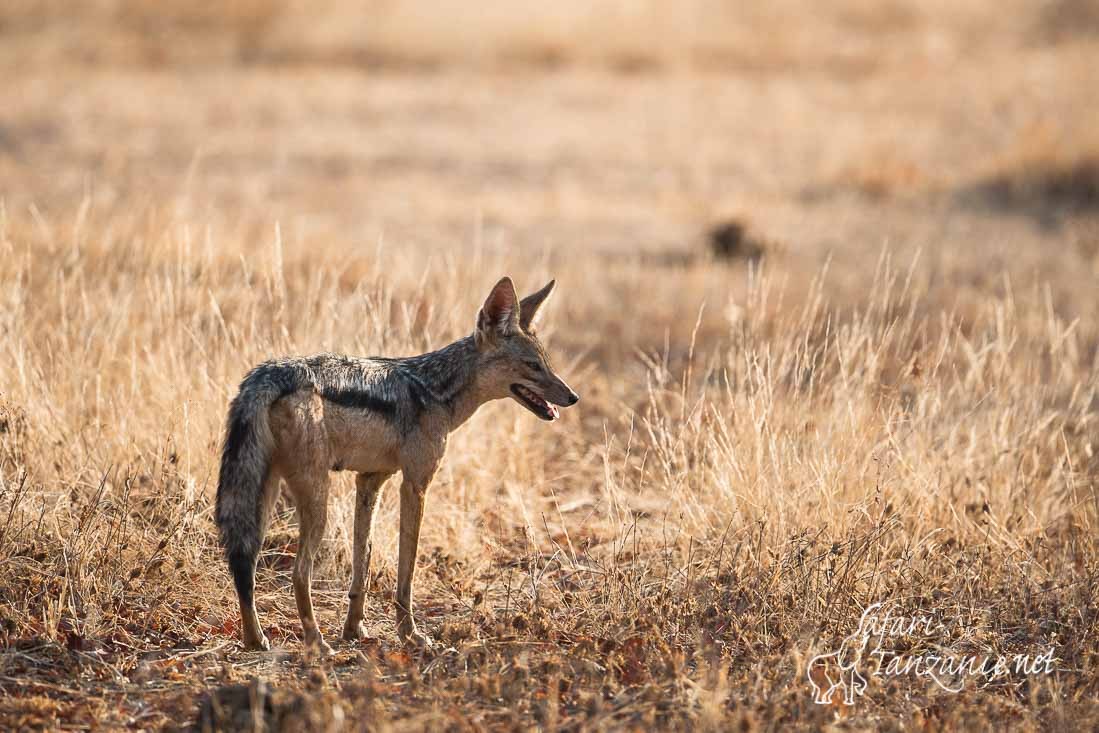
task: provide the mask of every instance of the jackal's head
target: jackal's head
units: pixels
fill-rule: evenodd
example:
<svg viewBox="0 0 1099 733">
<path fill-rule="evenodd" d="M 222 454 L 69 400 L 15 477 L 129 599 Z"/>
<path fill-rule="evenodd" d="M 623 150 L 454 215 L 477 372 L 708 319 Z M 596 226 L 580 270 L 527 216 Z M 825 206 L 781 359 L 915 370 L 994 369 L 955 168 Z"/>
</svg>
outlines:
<svg viewBox="0 0 1099 733">
<path fill-rule="evenodd" d="M 535 316 L 556 285 L 553 280 L 540 290 L 520 300 L 510 278 L 504 277 L 494 287 L 479 313 L 475 338 L 480 355 L 477 380 L 492 397 L 511 397 L 543 420 L 552 421 L 559 417 L 557 406 L 566 407 L 576 403 L 580 397 L 553 371 L 548 357 L 532 326 Z"/>
</svg>

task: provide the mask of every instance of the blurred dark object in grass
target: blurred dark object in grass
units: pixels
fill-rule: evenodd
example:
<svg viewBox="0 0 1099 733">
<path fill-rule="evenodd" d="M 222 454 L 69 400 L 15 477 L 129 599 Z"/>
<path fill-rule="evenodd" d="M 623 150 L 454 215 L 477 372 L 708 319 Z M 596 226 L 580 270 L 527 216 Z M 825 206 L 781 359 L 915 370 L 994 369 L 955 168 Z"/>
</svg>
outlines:
<svg viewBox="0 0 1099 733">
<path fill-rule="evenodd" d="M 732 219 L 720 223 L 714 226 L 709 230 L 708 239 L 710 250 L 716 258 L 724 260 L 736 260 L 759 261 L 764 255 L 769 246 L 767 242 L 751 234 L 743 221 L 738 219 Z"/>
</svg>

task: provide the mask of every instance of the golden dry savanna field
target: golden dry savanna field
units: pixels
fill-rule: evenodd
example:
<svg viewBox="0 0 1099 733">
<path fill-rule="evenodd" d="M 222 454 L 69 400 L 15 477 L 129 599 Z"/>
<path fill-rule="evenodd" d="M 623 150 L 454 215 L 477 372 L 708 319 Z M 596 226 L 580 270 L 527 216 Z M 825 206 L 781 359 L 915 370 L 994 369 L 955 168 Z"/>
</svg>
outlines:
<svg viewBox="0 0 1099 733">
<path fill-rule="evenodd" d="M 520 2 L 481 7 L 460 2 L 6 0 L 0 17 L 0 729 L 495 730 L 1095 730 L 1099 714 L 1099 9 L 1092 0 L 745 2 Z M 505 273 L 525 292 L 558 278 L 543 332 L 558 369 L 583 400 L 547 425 L 508 401 L 486 405 L 456 434 L 428 496 L 414 604 L 436 645 L 424 653 L 404 650 L 392 628 L 398 506 L 392 484 L 381 501 L 367 611 L 368 641 L 335 643 L 347 604 L 353 477 L 338 473 L 314 592 L 321 627 L 337 650 L 327 661 L 304 654 L 289 579 L 297 538 L 293 506 L 282 499 L 260 560 L 257 600 L 272 652 L 243 651 L 234 588 L 218 547 L 212 512 L 225 410 L 246 370 L 267 357 L 329 350 L 364 355 L 418 354 L 470 333 L 486 291 Z M 957 688 L 914 670 L 891 675 L 862 657 L 865 690 L 816 705 L 813 687 L 843 662 L 814 673 L 809 660 L 842 647 L 875 601 L 937 625 L 887 638 L 893 654 L 1037 655 L 1052 650 L 1050 668 L 964 677 Z"/>
</svg>

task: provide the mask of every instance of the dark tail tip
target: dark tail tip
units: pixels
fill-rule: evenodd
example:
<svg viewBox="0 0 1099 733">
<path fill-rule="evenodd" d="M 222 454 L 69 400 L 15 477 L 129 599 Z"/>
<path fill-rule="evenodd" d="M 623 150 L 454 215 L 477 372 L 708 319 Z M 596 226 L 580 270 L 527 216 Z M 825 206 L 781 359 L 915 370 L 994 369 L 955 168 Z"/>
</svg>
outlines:
<svg viewBox="0 0 1099 733">
<path fill-rule="evenodd" d="M 242 606 L 251 607 L 254 601 L 255 574 L 257 555 L 253 553 L 233 551 L 228 554 L 228 563 L 233 576 L 235 586 Z"/>
</svg>

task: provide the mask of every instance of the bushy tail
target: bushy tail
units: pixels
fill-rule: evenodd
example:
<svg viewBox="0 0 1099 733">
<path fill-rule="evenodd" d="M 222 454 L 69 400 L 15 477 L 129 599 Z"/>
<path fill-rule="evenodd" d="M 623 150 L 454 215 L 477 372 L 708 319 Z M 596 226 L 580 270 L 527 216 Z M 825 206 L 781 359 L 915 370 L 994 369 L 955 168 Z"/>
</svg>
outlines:
<svg viewBox="0 0 1099 733">
<path fill-rule="evenodd" d="M 278 399 L 294 390 L 297 382 L 293 370 L 284 365 L 269 362 L 258 367 L 247 375 L 230 406 L 217 490 L 215 517 L 219 533 L 241 602 L 251 606 L 256 562 L 263 540 L 263 525 L 264 492 L 269 472 L 274 443 L 269 421 L 269 409 Z"/>
</svg>

